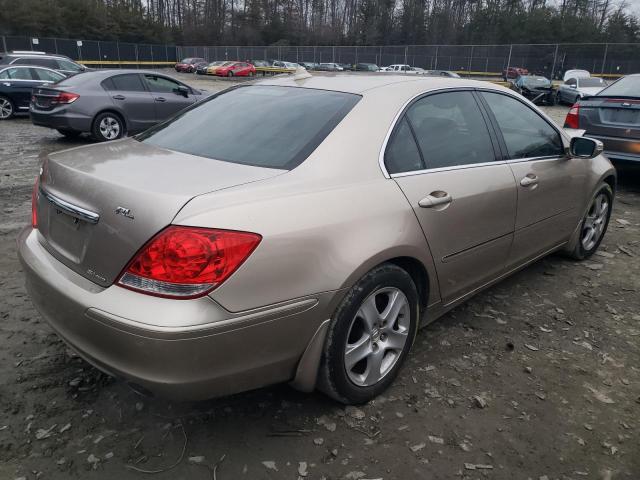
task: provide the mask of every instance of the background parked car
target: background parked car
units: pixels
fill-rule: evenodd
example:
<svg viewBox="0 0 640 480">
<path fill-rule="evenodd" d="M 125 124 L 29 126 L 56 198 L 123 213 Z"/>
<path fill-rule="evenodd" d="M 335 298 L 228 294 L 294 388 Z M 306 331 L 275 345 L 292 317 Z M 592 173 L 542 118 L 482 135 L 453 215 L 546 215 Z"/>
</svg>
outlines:
<svg viewBox="0 0 640 480">
<path fill-rule="evenodd" d="M 378 65 L 371 63 L 356 63 L 353 68 L 353 70 L 357 71 L 361 71 L 376 72 L 380 70 L 380 68 Z"/>
<path fill-rule="evenodd" d="M 252 77 L 256 74 L 256 70 L 254 66 L 250 63 L 244 62 L 237 62 L 233 61 L 231 62 L 226 62 L 218 67 L 213 67 L 215 75 L 219 76 L 223 76 L 230 77 L 237 76 L 241 77 L 244 76 L 248 76 Z"/>
<path fill-rule="evenodd" d="M 640 73 L 623 77 L 605 88 L 595 95 L 580 99 L 573 105 L 566 117 L 564 127 L 568 128 L 585 130 L 584 135 L 602 141 L 604 145 L 604 153 L 611 159 L 636 162 L 640 162 Z"/>
<path fill-rule="evenodd" d="M 57 71 L 67 77 L 90 70 L 90 69 L 72 60 L 68 57 L 62 55 L 52 54 L 48 54 L 44 52 L 30 51 L 13 51 L 8 53 L 0 53 L 0 66 L 7 65 L 29 65 L 45 67 Z"/>
<path fill-rule="evenodd" d="M 317 63 L 311 62 L 298 62 L 298 64 L 305 68 L 307 70 L 316 70 L 318 65 Z"/>
<path fill-rule="evenodd" d="M 603 78 L 595 77 L 579 77 L 577 78 L 568 78 L 564 84 L 560 85 L 557 91 L 557 103 L 568 103 L 573 104 L 581 98 L 586 96 L 595 95 L 608 85 L 606 83 Z"/>
<path fill-rule="evenodd" d="M 436 76 L 440 76 L 452 78 L 461 78 L 460 75 L 455 72 L 451 71 L 443 70 L 429 70 L 425 72 L 428 75 Z"/>
<path fill-rule="evenodd" d="M 405 64 L 393 64 L 380 70 L 382 71 L 389 72 L 411 74 L 424 74 L 427 72 L 423 69 L 418 67 L 413 67 L 409 65 Z"/>
<path fill-rule="evenodd" d="M 27 113 L 29 109 L 29 104 L 34 87 L 51 84 L 62 80 L 67 77 L 57 71 L 42 67 L 13 65 L 9 66 L 0 67 L 0 120 L 5 120 L 11 118 L 17 113 L 22 112 Z"/>
<path fill-rule="evenodd" d="M 545 77 L 541 76 L 527 75 L 523 75 L 518 77 L 512 85 L 512 89 L 516 91 L 528 99 L 537 104 L 544 104 L 553 105 L 555 102 L 555 92 L 551 81 Z"/>
<path fill-rule="evenodd" d="M 504 80 L 507 81 L 510 79 L 518 79 L 516 78 L 522 75 L 528 75 L 529 71 L 525 68 L 519 67 L 509 67 L 506 69 L 504 69 L 502 75 Z"/>
<path fill-rule="evenodd" d="M 176 72 L 180 72 L 193 73 L 195 70 L 197 64 L 206 63 L 205 59 L 197 57 L 190 57 L 184 59 L 176 64 L 174 68 L 175 68 Z"/>
<path fill-rule="evenodd" d="M 142 131 L 166 119 L 203 98 L 202 93 L 170 77 L 153 72 L 134 70 L 107 70 L 88 72 L 79 76 L 64 80 L 54 85 L 35 88 L 30 108 L 31 119 L 34 124 L 55 129 L 66 136 L 76 136 L 84 132 L 89 132 L 99 141 L 113 140 L 134 133 Z"/>
<path fill-rule="evenodd" d="M 212 62 L 203 64 L 202 63 L 197 66 L 196 70 L 196 74 L 202 75 L 206 75 L 207 74 L 210 67 L 215 67 L 221 65 L 226 62 L 222 61 L 216 61 Z"/>
<path fill-rule="evenodd" d="M 336 63 L 330 62 L 326 62 L 324 63 L 320 63 L 318 67 L 318 70 L 323 71 L 344 71 L 343 67 Z"/>
</svg>

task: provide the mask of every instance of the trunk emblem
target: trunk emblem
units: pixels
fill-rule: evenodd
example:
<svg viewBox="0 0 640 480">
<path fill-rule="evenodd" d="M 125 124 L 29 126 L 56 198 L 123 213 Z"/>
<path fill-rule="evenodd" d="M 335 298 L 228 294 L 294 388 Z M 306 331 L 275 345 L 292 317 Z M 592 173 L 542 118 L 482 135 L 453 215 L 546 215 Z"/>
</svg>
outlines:
<svg viewBox="0 0 640 480">
<path fill-rule="evenodd" d="M 124 216 L 128 218 L 133 220 L 134 219 L 134 215 L 132 213 L 131 209 L 123 207 L 117 207 L 115 210 L 115 214 Z"/>
</svg>

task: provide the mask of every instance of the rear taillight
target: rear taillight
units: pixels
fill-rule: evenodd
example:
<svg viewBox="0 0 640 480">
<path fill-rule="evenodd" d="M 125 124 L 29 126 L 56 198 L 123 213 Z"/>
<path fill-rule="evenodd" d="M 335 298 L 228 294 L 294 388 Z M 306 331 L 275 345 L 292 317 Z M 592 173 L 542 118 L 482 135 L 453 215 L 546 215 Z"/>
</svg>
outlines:
<svg viewBox="0 0 640 480">
<path fill-rule="evenodd" d="M 568 128 L 577 129 L 579 128 L 579 111 L 580 107 L 578 103 L 575 103 L 570 109 L 565 119 L 564 128 Z"/>
<path fill-rule="evenodd" d="M 81 96 L 74 93 L 66 92 L 62 92 L 51 98 L 50 101 L 52 105 L 67 104 L 73 103 L 75 101 Z"/>
<path fill-rule="evenodd" d="M 38 197 L 39 181 L 39 175 L 35 181 L 32 192 L 32 203 L 31 207 L 32 219 L 32 226 L 34 229 L 38 227 L 37 204 Z"/>
<path fill-rule="evenodd" d="M 194 227 L 170 226 L 151 239 L 136 255 L 126 268 L 117 282 L 120 286 L 147 294 L 170 298 L 188 299 L 205 295 L 225 281 L 249 256 L 261 241 L 261 236 L 254 233 Z"/>
</svg>

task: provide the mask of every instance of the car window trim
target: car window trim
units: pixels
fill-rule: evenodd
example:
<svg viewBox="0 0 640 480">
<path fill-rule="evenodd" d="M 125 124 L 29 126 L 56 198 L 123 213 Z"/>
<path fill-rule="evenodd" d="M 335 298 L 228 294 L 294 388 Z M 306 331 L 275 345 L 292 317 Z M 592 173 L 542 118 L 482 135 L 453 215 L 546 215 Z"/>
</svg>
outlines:
<svg viewBox="0 0 640 480">
<path fill-rule="evenodd" d="M 524 101 L 514 95 L 492 89 L 482 88 L 476 89 L 478 98 L 486 111 L 495 132 L 496 137 L 500 145 L 500 150 L 502 150 L 502 160 L 508 163 L 520 163 L 528 161 L 551 160 L 567 158 L 567 150 L 562 132 L 551 122 Z M 507 147 L 503 135 L 496 118 L 485 98 L 480 93 L 482 92 L 493 93 L 509 97 L 517 101 L 534 113 L 554 130 L 558 135 L 562 143 L 563 151 L 563 155 L 552 155 L 518 158 L 510 159 Z"/>
<path fill-rule="evenodd" d="M 500 141 L 494 137 L 495 133 L 491 125 L 488 124 L 488 119 L 483 113 L 483 105 L 474 98 L 484 120 L 494 153 L 495 161 L 472 164 L 457 165 L 446 167 L 438 167 L 395 173 L 389 173 L 386 167 L 385 160 L 386 153 L 391 138 L 402 118 L 413 104 L 421 99 L 435 94 L 442 93 L 462 92 L 466 91 L 472 94 L 478 89 L 474 87 L 445 87 L 418 93 L 405 102 L 394 118 L 383 142 L 379 155 L 378 162 L 383 174 L 385 178 L 390 179 L 399 176 L 405 176 L 422 174 L 434 171 L 443 171 L 464 168 L 500 164 L 506 163 L 502 158 L 502 152 L 496 148 L 496 142 Z M 423 163 L 426 166 L 420 147 L 414 134 L 414 141 L 416 141 Z M 412 133 L 413 135 L 413 128 L 411 128 Z"/>
</svg>

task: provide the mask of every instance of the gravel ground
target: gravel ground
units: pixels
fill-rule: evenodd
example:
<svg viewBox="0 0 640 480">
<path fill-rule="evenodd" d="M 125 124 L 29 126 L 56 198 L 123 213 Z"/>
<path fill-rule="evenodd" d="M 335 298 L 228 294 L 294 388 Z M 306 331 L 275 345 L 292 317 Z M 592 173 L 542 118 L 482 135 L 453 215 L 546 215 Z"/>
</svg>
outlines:
<svg viewBox="0 0 640 480">
<path fill-rule="evenodd" d="M 33 309 L 25 293 L 21 269 L 16 257 L 15 238 L 19 228 L 29 220 L 30 194 L 40 152 L 64 149 L 89 140 L 70 141 L 23 118 L 0 123 L 0 196 L 2 207 L 0 226 L 0 479 L 252 479 L 523 479 L 640 479 L 640 169 L 623 169 L 610 229 L 597 256 L 580 264 L 557 256 L 548 257 L 484 292 L 420 332 L 411 356 L 394 385 L 381 397 L 360 408 L 344 408 L 318 393 L 304 395 L 283 385 L 200 403 L 175 403 L 140 397 L 120 382 L 102 374 L 71 353 Z M 192 84 L 213 90 L 228 83 L 197 79 Z M 555 107 L 547 109 L 557 121 L 562 121 L 567 108 Z"/>
</svg>

